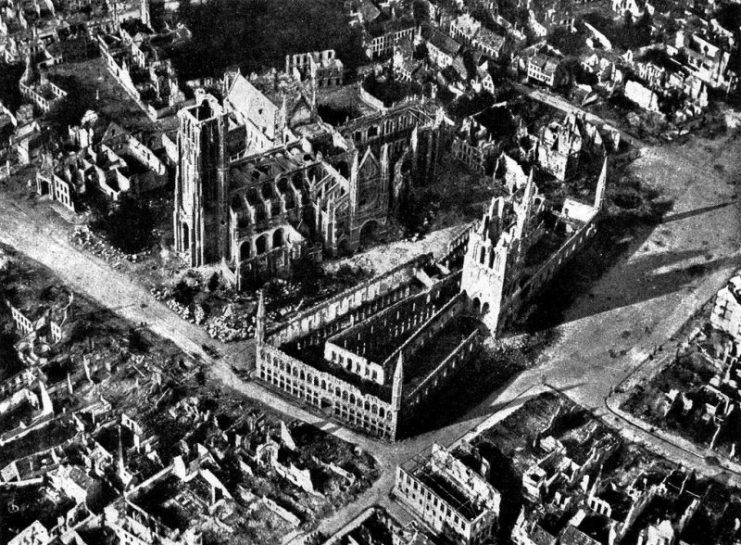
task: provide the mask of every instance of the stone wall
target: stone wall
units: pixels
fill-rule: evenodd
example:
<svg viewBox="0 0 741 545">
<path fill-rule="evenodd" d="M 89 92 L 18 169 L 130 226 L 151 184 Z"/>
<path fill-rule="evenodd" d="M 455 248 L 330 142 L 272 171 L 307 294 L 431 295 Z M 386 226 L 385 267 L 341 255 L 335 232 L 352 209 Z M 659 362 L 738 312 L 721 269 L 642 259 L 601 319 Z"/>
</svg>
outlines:
<svg viewBox="0 0 741 545">
<path fill-rule="evenodd" d="M 482 341 L 482 336 L 478 331 L 474 331 L 455 348 L 448 357 L 447 357 L 417 385 L 412 389 L 404 394 L 405 402 L 408 402 L 411 407 L 415 407 L 426 399 L 443 385 L 448 377 L 459 371 L 472 355 L 474 350 Z"/>
<path fill-rule="evenodd" d="M 390 270 L 386 273 L 363 282 L 329 299 L 325 302 L 299 314 L 270 336 L 270 343 L 279 346 L 298 339 L 323 328 L 366 303 L 393 292 L 398 293 L 400 286 L 407 284 L 413 279 L 417 269 L 431 262 L 431 254 L 426 254 L 415 258 Z"/>
<path fill-rule="evenodd" d="M 414 330 L 413 338 L 423 332 L 423 326 L 436 316 L 440 307 L 446 303 L 443 298 L 446 291 L 452 292 L 460 286 L 460 273 L 435 283 L 430 289 L 406 299 L 402 300 L 356 325 L 346 328 L 339 334 L 328 339 L 326 353 L 332 361 L 332 356 L 344 348 L 361 357 L 385 354 L 383 349 L 398 344 L 398 340 Z M 388 373 L 394 365 L 402 346 L 406 345 L 408 341 L 390 352 L 386 351 L 385 357 L 372 359 L 374 363 L 379 364 Z"/>
<path fill-rule="evenodd" d="M 581 250 L 596 233 L 597 228 L 595 224 L 596 214 L 593 218 L 578 229 L 526 282 L 513 292 L 502 304 L 502 323 L 506 325 L 520 308 L 529 298 L 546 285 L 568 260 Z"/>
<path fill-rule="evenodd" d="M 396 440 L 398 415 L 389 402 L 374 395 L 368 393 L 328 372 L 318 370 L 268 344 L 260 344 L 257 349 L 257 378 L 271 386 L 324 412 L 329 415 L 339 419 L 352 427 L 374 436 L 388 440 Z"/>
<path fill-rule="evenodd" d="M 446 302 L 439 310 L 435 310 L 436 306 L 433 302 L 427 301 L 433 313 L 427 313 L 426 321 L 420 323 L 413 334 L 400 346 L 396 349 L 384 360 L 383 364 L 388 370 L 397 361 L 400 353 L 407 358 L 420 349 L 433 336 L 465 308 L 465 297 L 459 292 L 455 297 Z M 445 287 L 454 287 L 457 292 L 460 288 L 461 272 L 459 272 L 445 279 L 445 285 L 441 281 L 436 293 L 438 301 Z M 428 294 L 432 296 L 432 292 Z"/>
</svg>

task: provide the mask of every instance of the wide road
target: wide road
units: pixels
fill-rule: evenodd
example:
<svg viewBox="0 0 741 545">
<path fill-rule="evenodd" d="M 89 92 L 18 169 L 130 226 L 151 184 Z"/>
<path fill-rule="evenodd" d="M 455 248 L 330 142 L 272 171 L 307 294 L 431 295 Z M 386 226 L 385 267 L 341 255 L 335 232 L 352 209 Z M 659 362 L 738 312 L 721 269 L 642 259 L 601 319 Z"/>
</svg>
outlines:
<svg viewBox="0 0 741 545">
<path fill-rule="evenodd" d="M 636 147 L 643 147 L 647 144 L 635 136 L 617 127 L 616 124 L 608 122 L 597 116 L 571 103 L 561 96 L 544 89 L 535 88 L 524 84 L 514 82 L 513 86 L 516 90 L 532 99 L 539 101 L 565 113 L 576 113 L 584 116 L 585 120 L 599 127 L 607 125 L 620 132 L 621 139 Z"/>
<path fill-rule="evenodd" d="M 214 377 L 233 388 L 292 417 L 306 421 L 358 445 L 375 455 L 384 470 L 381 479 L 355 502 L 321 523 L 324 531 L 334 531 L 370 505 L 380 502 L 402 517 L 404 512 L 387 497 L 393 483 L 395 465 L 435 442 L 450 444 L 474 428 L 488 427 L 531 396 L 550 388 L 560 390 L 622 428 L 627 434 L 693 469 L 711 471 L 696 451 L 669 443 L 630 422 L 616 420 L 604 404 L 613 386 L 621 382 L 657 346 L 661 345 L 724 283 L 740 263 L 741 225 L 735 182 L 741 173 L 737 160 L 740 141 L 734 136 L 725 136 L 722 141 L 710 142 L 698 139 L 683 147 L 647 148 L 631 167 L 675 203 L 663 223 L 634 240 L 621 259 L 570 307 L 559 330 L 559 339 L 543 354 L 537 367 L 524 373 L 469 412 L 465 417 L 446 427 L 391 445 L 374 441 L 298 407 L 254 383 L 238 379 L 228 358 L 212 361 L 200 348 L 202 343 L 213 344 L 225 353 L 228 348 L 210 339 L 202 329 L 184 321 L 151 296 L 147 290 L 110 267 L 107 263 L 72 246 L 59 222 L 50 220 L 49 205 L 0 199 L 0 241 L 12 245 L 56 272 L 62 281 L 135 323 L 144 322 L 155 332 L 211 362 Z M 242 343 L 234 359 L 253 356 L 250 343 Z"/>
</svg>

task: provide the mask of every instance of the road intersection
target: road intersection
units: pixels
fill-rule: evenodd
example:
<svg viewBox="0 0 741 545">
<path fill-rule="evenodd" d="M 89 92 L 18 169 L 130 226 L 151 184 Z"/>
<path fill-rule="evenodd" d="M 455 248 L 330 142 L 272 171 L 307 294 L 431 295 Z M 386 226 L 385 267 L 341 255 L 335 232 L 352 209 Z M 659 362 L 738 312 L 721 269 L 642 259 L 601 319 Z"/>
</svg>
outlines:
<svg viewBox="0 0 741 545">
<path fill-rule="evenodd" d="M 212 376 L 223 384 L 290 417 L 305 421 L 367 450 L 376 457 L 383 471 L 380 479 L 358 499 L 321 523 L 321 531 L 334 531 L 374 503 L 382 503 L 401 516 L 405 516 L 389 498 L 397 464 L 435 443 L 450 444 L 503 418 L 525 400 L 547 389 L 560 390 L 621 429 L 627 436 L 702 472 L 721 472 L 682 444 L 668 442 L 633 422 L 614 415 L 605 401 L 615 387 L 648 356 L 650 352 L 670 338 L 727 280 L 741 262 L 741 216 L 734 186 L 727 182 L 738 173 L 713 171 L 710 166 L 715 158 L 678 149 L 652 149 L 639 160 L 652 161 L 653 171 L 672 176 L 673 221 L 662 223 L 635 242 L 613 267 L 571 306 L 558 330 L 558 340 L 541 355 L 537 365 L 490 395 L 464 417 L 445 427 L 392 444 L 377 442 L 286 400 L 252 381 L 242 380 L 233 369 L 244 366 L 254 354 L 250 341 L 229 347 L 212 340 L 203 329 L 181 319 L 140 285 L 101 260 L 80 250 L 69 242 L 68 230 L 60 229 L 58 221 L 49 221 L 46 205 L 0 199 L 0 241 L 15 247 L 54 271 L 63 282 L 134 323 L 145 323 L 156 333 L 211 364 Z M 211 344 L 227 356 L 215 360 L 203 352 L 202 344 Z M 689 275 L 688 270 L 702 262 L 704 274 L 697 276 Z"/>
</svg>

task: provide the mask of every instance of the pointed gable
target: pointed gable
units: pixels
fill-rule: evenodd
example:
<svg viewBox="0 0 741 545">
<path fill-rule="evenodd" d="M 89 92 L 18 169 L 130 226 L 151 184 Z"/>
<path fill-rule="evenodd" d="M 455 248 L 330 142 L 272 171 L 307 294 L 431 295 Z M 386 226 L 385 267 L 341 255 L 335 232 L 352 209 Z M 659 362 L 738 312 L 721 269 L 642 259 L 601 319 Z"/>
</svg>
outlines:
<svg viewBox="0 0 741 545">
<path fill-rule="evenodd" d="M 241 74 L 237 74 L 234 78 L 225 100 L 231 105 L 232 109 L 246 120 L 251 122 L 271 140 L 275 138 L 275 127 L 279 109 Z"/>
<path fill-rule="evenodd" d="M 372 179 L 379 176 L 381 170 L 379 161 L 373 154 L 370 148 L 368 148 L 361 161 L 358 170 L 360 179 L 365 180 Z"/>
<path fill-rule="evenodd" d="M 102 137 L 101 142 L 107 142 L 114 139 L 119 138 L 122 136 L 127 136 L 130 134 L 128 132 L 115 122 L 111 122 L 106 129 Z"/>
</svg>

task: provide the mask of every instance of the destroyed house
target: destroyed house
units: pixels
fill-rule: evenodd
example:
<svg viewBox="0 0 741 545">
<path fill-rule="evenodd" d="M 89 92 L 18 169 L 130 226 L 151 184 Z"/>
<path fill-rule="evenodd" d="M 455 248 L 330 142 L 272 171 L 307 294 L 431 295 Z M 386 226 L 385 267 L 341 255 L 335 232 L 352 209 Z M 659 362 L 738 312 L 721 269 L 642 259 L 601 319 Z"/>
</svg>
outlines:
<svg viewBox="0 0 741 545">
<path fill-rule="evenodd" d="M 384 25 L 374 25 L 370 32 L 366 32 L 364 36 L 364 46 L 370 58 L 377 59 L 386 56 L 392 52 L 396 44 L 403 40 L 413 40 L 416 32 L 416 30 L 413 24 L 393 24 L 389 23 Z"/>
<path fill-rule="evenodd" d="M 495 139 L 493 134 L 474 117 L 469 117 L 464 119 L 460 127 L 455 133 L 451 147 L 452 154 L 457 159 L 479 174 L 484 174 L 494 161 L 494 157 L 501 154 L 501 140 Z"/>
<path fill-rule="evenodd" d="M 21 78 L 19 84 L 21 95 L 43 113 L 47 113 L 62 102 L 68 93 L 49 80 L 46 75 L 32 68 L 32 62 L 29 55 L 27 59 L 26 69 Z"/>
<path fill-rule="evenodd" d="M 320 545 L 431 545 L 435 543 L 416 521 L 404 525 L 383 507 L 375 506 L 366 510 L 357 518 L 349 523 L 335 534 Z"/>
<path fill-rule="evenodd" d="M 544 170 L 562 181 L 574 177 L 578 172 L 583 159 L 602 159 L 606 153 L 606 148 L 599 130 L 581 116 L 571 113 L 566 116 L 562 122 L 553 122 L 543 127 L 539 132 L 536 155 L 539 166 Z"/>
<path fill-rule="evenodd" d="M 291 73 L 295 70 L 300 74 L 302 78 L 309 79 L 316 88 L 325 88 L 341 86 L 344 81 L 344 65 L 336 56 L 335 50 L 331 49 L 329 50 L 308 52 L 295 54 L 286 56 L 286 73 Z"/>
<path fill-rule="evenodd" d="M 184 101 L 184 94 L 179 90 L 177 77 L 169 59 L 165 58 L 162 49 L 152 44 L 151 37 L 135 40 L 126 29 L 119 25 L 114 33 L 102 33 L 97 36 L 100 51 L 109 72 L 150 119 L 155 120 L 171 112 L 176 105 Z"/>
<path fill-rule="evenodd" d="M 727 284 L 717 293 L 710 319 L 711 325 L 716 328 L 729 334 L 737 342 L 741 342 L 741 275 L 736 275 L 729 280 Z"/>
<path fill-rule="evenodd" d="M 148 545 L 152 543 L 161 543 L 165 545 L 201 545 L 202 539 L 201 533 L 188 528 L 182 530 L 165 525 L 155 517 L 138 507 L 127 499 L 123 499 L 116 504 L 109 506 L 105 509 L 105 526 L 114 532 L 121 542 L 136 545 Z"/>
<path fill-rule="evenodd" d="M 713 88 L 724 88 L 729 90 L 736 84 L 737 74 L 730 74 L 729 67 L 731 53 L 722 46 L 717 44 L 712 38 L 696 33 L 685 36 L 681 32 L 678 37 L 678 41 L 683 41 L 680 45 L 682 51 L 686 57 L 686 66 L 699 78 Z"/>
<path fill-rule="evenodd" d="M 430 61 L 441 69 L 451 66 L 461 50 L 462 45 L 450 36 L 435 28 L 430 28 L 427 43 L 428 53 Z"/>
<path fill-rule="evenodd" d="M 407 507 L 437 533 L 457 543 L 472 545 L 487 542 L 493 535 L 498 522 L 501 495 L 485 478 L 467 466 L 453 454 L 439 445 L 433 444 L 429 453 L 421 454 L 397 468 L 396 479 L 393 494 Z"/>
<path fill-rule="evenodd" d="M 554 56 L 543 53 L 537 53 L 529 58 L 527 64 L 527 75 L 529 79 L 538 81 L 550 87 L 554 87 L 559 83 L 557 71 L 560 65 L 560 59 Z"/>
</svg>

